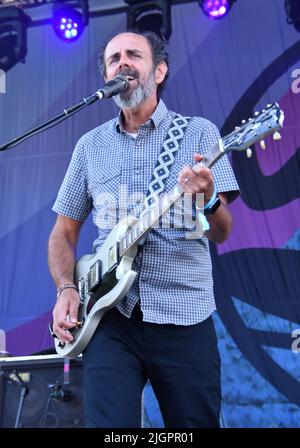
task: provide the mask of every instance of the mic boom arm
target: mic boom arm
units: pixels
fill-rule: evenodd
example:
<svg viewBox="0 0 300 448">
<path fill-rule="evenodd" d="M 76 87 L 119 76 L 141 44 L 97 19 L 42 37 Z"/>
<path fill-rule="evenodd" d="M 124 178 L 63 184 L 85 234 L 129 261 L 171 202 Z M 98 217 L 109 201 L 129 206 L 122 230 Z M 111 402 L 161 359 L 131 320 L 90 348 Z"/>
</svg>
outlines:
<svg viewBox="0 0 300 448">
<path fill-rule="evenodd" d="M 88 105 L 92 104 L 98 100 L 105 98 L 109 98 L 123 91 L 128 87 L 129 83 L 128 79 L 122 75 L 118 75 L 102 86 L 98 91 L 93 94 L 83 98 L 83 100 L 76 104 L 75 104 L 64 110 L 64 112 L 58 115 L 53 118 L 48 120 L 40 125 L 28 131 L 6 143 L 0 146 L 0 151 L 4 151 L 16 146 L 28 138 L 37 134 L 54 126 L 58 124 L 75 113 L 81 110 Z"/>
</svg>

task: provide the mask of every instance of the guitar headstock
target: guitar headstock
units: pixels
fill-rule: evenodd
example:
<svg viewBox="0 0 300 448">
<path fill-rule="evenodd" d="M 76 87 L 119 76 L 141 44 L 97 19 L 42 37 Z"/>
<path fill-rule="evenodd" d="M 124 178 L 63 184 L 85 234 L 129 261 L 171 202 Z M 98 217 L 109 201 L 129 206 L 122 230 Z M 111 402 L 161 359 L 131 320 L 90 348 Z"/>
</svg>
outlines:
<svg viewBox="0 0 300 448">
<path fill-rule="evenodd" d="M 265 109 L 260 112 L 256 112 L 253 117 L 243 121 L 240 126 L 237 126 L 233 132 L 223 138 L 224 152 L 235 151 L 242 151 L 247 150 L 247 155 L 250 156 L 249 147 L 255 143 L 264 139 L 268 134 L 274 134 L 274 139 L 279 139 L 281 135 L 277 132 L 283 125 L 284 117 L 284 113 L 279 107 L 278 103 L 269 104 Z M 264 150 L 264 143 L 262 140 L 261 144 L 261 145 Z"/>
</svg>

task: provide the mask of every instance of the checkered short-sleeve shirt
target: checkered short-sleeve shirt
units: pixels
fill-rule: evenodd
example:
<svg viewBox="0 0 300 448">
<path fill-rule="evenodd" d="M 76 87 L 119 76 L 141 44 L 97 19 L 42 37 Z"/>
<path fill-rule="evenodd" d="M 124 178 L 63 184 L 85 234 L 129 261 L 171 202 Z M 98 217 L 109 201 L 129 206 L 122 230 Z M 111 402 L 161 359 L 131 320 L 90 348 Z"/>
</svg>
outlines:
<svg viewBox="0 0 300 448">
<path fill-rule="evenodd" d="M 53 208 L 57 213 L 83 222 L 92 211 L 94 222 L 98 229 L 98 236 L 93 245 L 94 251 L 100 247 L 119 218 L 133 212 L 143 202 L 165 137 L 175 113 L 168 110 L 161 99 L 149 121 L 140 127 L 136 138 L 123 131 L 121 115 L 86 133 L 78 142 L 73 153 L 71 161 Z M 186 235 L 188 228 L 162 224 L 151 230 L 145 243 L 135 259 L 133 268 L 138 272 L 135 282 L 124 299 L 118 306 L 119 311 L 128 317 L 139 299 L 144 321 L 166 324 L 191 325 L 205 320 L 215 309 L 211 260 L 207 238 L 187 239 Z M 193 117 L 189 124 L 167 181 L 165 188 L 166 193 L 176 185 L 179 172 L 184 165 L 194 165 L 193 156 L 195 152 L 203 154 L 210 150 L 220 137 L 219 133 L 215 125 L 202 117 Z M 226 193 L 229 202 L 238 195 L 238 185 L 226 154 L 212 168 L 216 191 Z"/>
</svg>

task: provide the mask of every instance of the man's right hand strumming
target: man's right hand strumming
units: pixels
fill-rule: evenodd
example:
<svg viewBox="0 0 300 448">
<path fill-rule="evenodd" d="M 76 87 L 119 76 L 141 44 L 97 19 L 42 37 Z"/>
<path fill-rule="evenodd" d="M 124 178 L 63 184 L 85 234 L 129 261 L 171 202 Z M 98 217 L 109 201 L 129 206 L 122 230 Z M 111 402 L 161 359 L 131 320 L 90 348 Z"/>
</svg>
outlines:
<svg viewBox="0 0 300 448">
<path fill-rule="evenodd" d="M 53 331 L 60 340 L 64 343 L 72 342 L 74 338 L 68 330 L 72 328 L 76 327 L 78 319 L 78 310 L 80 302 L 80 297 L 78 291 L 72 288 L 66 288 L 61 292 L 59 296 L 56 304 L 53 311 Z"/>
</svg>

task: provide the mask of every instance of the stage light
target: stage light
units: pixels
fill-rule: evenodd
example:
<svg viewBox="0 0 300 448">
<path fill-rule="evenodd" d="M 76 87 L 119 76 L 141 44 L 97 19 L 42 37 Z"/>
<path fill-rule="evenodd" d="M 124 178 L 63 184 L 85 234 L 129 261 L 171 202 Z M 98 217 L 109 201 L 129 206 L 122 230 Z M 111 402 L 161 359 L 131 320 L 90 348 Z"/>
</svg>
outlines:
<svg viewBox="0 0 300 448">
<path fill-rule="evenodd" d="M 208 18 L 213 20 L 220 19 L 227 15 L 235 0 L 200 0 L 199 4 L 202 9 L 204 13 Z"/>
<path fill-rule="evenodd" d="M 292 24 L 293 24 L 296 30 L 296 31 L 300 32 L 300 1 L 298 0 L 285 0 L 285 9 L 287 17 L 287 23 Z"/>
<path fill-rule="evenodd" d="M 30 18 L 26 15 L 22 9 L 12 6 L 13 7 L 3 8 L 0 11 L 0 69 L 7 71 L 18 62 L 25 62 L 25 57 L 27 53 L 27 27 L 30 22 Z"/>
<path fill-rule="evenodd" d="M 54 4 L 53 9 L 53 13 L 52 24 L 55 32 L 58 37 L 63 40 L 67 42 L 72 42 L 78 39 L 82 34 L 86 25 L 88 24 L 88 2 L 85 0 L 81 1 L 75 1 L 67 2 L 59 1 Z"/>
<path fill-rule="evenodd" d="M 150 0 L 146 1 L 136 0 L 124 0 L 129 6 L 127 13 L 127 30 L 135 29 L 142 31 L 152 31 L 158 34 L 164 40 L 168 41 L 171 35 L 172 30 L 171 23 L 171 2 L 167 0 Z"/>
</svg>

